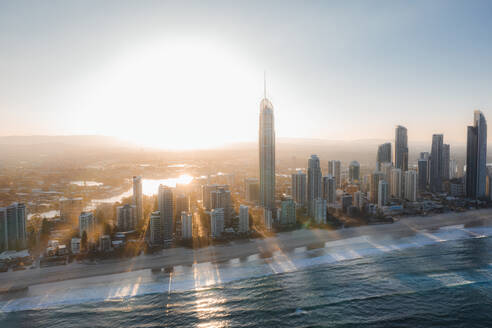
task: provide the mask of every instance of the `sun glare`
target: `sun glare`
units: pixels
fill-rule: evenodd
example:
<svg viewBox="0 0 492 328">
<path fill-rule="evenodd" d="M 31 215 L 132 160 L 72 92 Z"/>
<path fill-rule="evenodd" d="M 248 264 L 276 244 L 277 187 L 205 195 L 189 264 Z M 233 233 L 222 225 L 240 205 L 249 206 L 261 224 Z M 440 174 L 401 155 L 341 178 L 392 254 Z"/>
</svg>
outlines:
<svg viewBox="0 0 492 328">
<path fill-rule="evenodd" d="M 190 39 L 190 40 L 168 40 L 134 47 L 135 51 L 126 53 L 96 74 L 86 83 L 92 90 L 85 99 L 81 99 L 79 105 L 85 111 L 91 111 L 99 118 L 90 122 L 92 127 L 99 122 L 112 122 L 98 127 L 106 135 L 113 135 L 144 146 L 171 149 L 191 149 L 215 147 L 225 143 L 254 139 L 256 129 L 247 128 L 255 125 L 257 117 L 249 114 L 255 113 L 258 100 L 256 96 L 261 87 L 260 72 L 254 69 L 233 50 L 216 43 Z M 85 115 L 81 120 L 87 119 L 91 115 Z"/>
<path fill-rule="evenodd" d="M 162 179 L 143 179 L 142 184 L 142 189 L 144 194 L 150 196 L 156 194 L 160 185 L 165 185 L 169 187 L 175 187 L 178 185 L 186 185 L 190 183 L 194 178 L 187 174 L 183 174 L 176 178 Z"/>
</svg>

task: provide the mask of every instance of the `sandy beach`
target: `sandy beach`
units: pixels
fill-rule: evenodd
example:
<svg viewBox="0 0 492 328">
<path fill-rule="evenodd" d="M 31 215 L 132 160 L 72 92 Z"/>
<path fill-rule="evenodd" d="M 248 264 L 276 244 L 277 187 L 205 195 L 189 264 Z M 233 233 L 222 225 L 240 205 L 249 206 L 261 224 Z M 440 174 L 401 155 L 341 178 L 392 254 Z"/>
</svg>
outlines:
<svg viewBox="0 0 492 328">
<path fill-rule="evenodd" d="M 157 269 L 179 265 L 188 266 L 195 263 L 210 262 L 222 262 L 237 258 L 243 258 L 256 254 L 267 257 L 272 253 L 277 251 L 288 252 L 300 247 L 317 248 L 324 247 L 325 242 L 362 236 L 371 236 L 381 238 L 392 238 L 396 239 L 414 234 L 419 231 L 429 229 L 436 229 L 444 226 L 459 225 L 492 225 L 492 209 L 486 209 L 457 213 L 449 213 L 424 217 L 410 217 L 404 218 L 392 224 L 373 225 L 329 231 L 316 229 L 312 230 L 299 230 L 290 232 L 280 233 L 273 237 L 233 242 L 226 245 L 213 246 L 196 250 L 181 248 L 168 249 L 154 255 L 144 255 L 127 260 L 108 260 L 93 264 L 74 263 L 64 266 L 57 266 L 32 269 L 23 271 L 0 273 L 0 289 L 4 290 L 23 288 L 34 285 L 73 279 L 85 278 L 146 269 Z"/>
</svg>

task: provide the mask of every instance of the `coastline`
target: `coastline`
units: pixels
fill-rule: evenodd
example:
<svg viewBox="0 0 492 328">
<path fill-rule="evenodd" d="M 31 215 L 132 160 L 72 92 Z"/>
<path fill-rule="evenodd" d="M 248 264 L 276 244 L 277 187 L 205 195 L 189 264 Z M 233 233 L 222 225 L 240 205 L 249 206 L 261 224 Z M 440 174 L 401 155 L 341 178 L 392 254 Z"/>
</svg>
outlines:
<svg viewBox="0 0 492 328">
<path fill-rule="evenodd" d="M 492 209 L 483 209 L 458 213 L 454 212 L 429 216 L 417 216 L 403 218 L 391 224 L 371 225 L 334 230 L 305 229 L 279 233 L 272 237 L 232 242 L 228 244 L 212 246 L 196 250 L 184 248 L 173 248 L 151 255 L 144 255 L 126 260 L 107 260 L 94 264 L 73 263 L 65 266 L 58 266 L 14 272 L 0 273 L 0 294 L 25 290 L 31 286 L 75 279 L 95 277 L 147 269 L 156 270 L 172 266 L 190 266 L 196 263 L 210 262 L 215 263 L 225 262 L 237 258 L 241 259 L 256 254 L 261 257 L 269 257 L 275 251 L 288 252 L 300 247 L 306 247 L 310 249 L 324 247 L 325 242 L 358 237 L 367 235 L 382 238 L 400 238 L 414 234 L 420 230 L 435 229 L 445 226 L 458 225 L 492 225 Z"/>
</svg>

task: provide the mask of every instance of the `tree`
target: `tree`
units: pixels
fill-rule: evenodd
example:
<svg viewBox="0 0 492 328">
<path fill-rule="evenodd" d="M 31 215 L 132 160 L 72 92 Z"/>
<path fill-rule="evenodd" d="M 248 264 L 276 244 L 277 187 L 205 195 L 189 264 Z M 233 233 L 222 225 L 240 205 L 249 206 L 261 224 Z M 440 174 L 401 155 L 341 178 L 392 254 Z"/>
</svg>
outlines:
<svg viewBox="0 0 492 328">
<path fill-rule="evenodd" d="M 87 248 L 87 232 L 84 230 L 82 234 L 81 241 L 81 246 L 82 250 L 86 250 Z"/>
</svg>

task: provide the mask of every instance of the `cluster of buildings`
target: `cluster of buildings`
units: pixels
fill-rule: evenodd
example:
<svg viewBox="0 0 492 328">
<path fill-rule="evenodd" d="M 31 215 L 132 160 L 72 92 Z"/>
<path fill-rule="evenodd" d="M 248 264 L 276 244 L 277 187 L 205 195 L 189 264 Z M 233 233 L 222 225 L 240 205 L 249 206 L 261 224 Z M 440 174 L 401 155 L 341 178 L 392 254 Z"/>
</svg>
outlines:
<svg viewBox="0 0 492 328">
<path fill-rule="evenodd" d="M 318 224 L 327 224 L 327 214 L 332 210 L 339 210 L 351 216 L 361 213 L 371 214 L 389 213 L 409 204 L 421 203 L 427 195 L 444 193 L 449 196 L 480 200 L 492 197 L 492 181 L 486 165 L 487 131 L 486 121 L 480 110 L 474 113 L 473 125 L 468 127 L 466 165 L 466 174 L 458 177 L 457 162 L 450 157 L 450 145 L 444 143 L 443 134 L 433 134 L 430 152 L 421 152 L 416 165 L 409 165 L 409 154 L 407 128 L 398 125 L 395 130 L 394 153 L 390 142 L 379 145 L 376 156 L 376 168 L 372 173 L 361 176 L 361 165 L 354 159 L 342 172 L 342 162 L 338 160 L 329 160 L 324 174 L 320 158 L 316 155 L 311 155 L 307 162 L 307 168 L 291 174 L 290 195 L 284 194 L 277 200 L 275 145 L 275 130 L 273 104 L 267 99 L 266 94 L 260 103 L 259 132 L 259 178 L 246 178 L 244 182 L 245 204 L 234 204 L 229 184 L 202 184 L 200 200 L 191 202 L 191 194 L 178 189 L 160 185 L 157 194 L 157 208 L 149 214 L 148 221 L 144 219 L 142 180 L 140 176 L 133 176 L 133 198 L 131 203 L 116 207 L 116 226 L 119 233 L 130 233 L 142 226 L 146 232 L 145 236 L 150 245 L 170 247 L 176 239 L 190 240 L 196 237 L 220 238 L 225 234 L 244 234 L 249 232 L 253 215 L 261 217 L 260 223 L 266 231 L 276 226 L 291 226 L 297 224 L 297 214 L 299 209 Z M 99 243 L 103 249 L 111 249 L 114 245 L 109 236 L 101 235 L 94 213 L 84 211 L 82 198 L 60 198 L 60 219 L 73 227 L 78 227 L 79 236 L 71 241 L 71 250 L 79 253 L 84 233 L 90 240 L 96 235 L 100 236 Z M 26 248 L 26 207 L 22 204 L 15 203 L 0 210 L 0 250 Z M 60 245 L 52 244 L 51 251 L 58 251 Z"/>
<path fill-rule="evenodd" d="M 466 166 L 466 174 L 459 178 L 457 162 L 450 157 L 450 145 L 444 143 L 443 134 L 433 134 L 431 151 L 421 153 L 416 166 L 409 167 L 409 154 L 407 129 L 400 125 L 395 128 L 394 158 L 390 141 L 379 146 L 377 151 L 376 170 L 372 173 L 361 178 L 360 166 L 357 161 L 352 161 L 348 168 L 348 178 L 342 181 L 341 174 L 341 162 L 337 160 L 329 160 L 327 174 L 323 175 L 318 155 L 312 155 L 308 160 L 307 169 L 292 174 L 291 197 L 280 201 L 280 209 L 276 211 L 275 188 L 275 138 L 273 106 L 265 96 L 260 105 L 259 158 L 259 203 L 269 215 L 265 215 L 265 220 L 273 216 L 273 221 L 282 224 L 295 221 L 295 208 L 304 208 L 312 219 L 319 224 L 326 223 L 327 213 L 330 208 L 340 209 L 344 212 L 350 214 L 361 212 L 378 215 L 384 212 L 391 212 L 408 204 L 423 203 L 414 207 L 427 208 L 429 203 L 424 201 L 423 196 L 444 193 L 452 197 L 465 197 L 471 200 L 490 200 L 492 196 L 492 174 L 488 173 L 486 164 L 487 136 L 486 120 L 480 111 L 475 111 L 473 125 L 468 127 Z M 254 195 L 257 184 L 256 179 L 246 179 L 246 199 L 250 200 Z M 266 221 L 265 227 L 272 226 Z"/>
<path fill-rule="evenodd" d="M 26 207 L 24 203 L 14 203 L 9 206 L 0 208 L 0 252 L 8 250 L 20 250 L 27 247 L 26 218 L 27 218 Z"/>
</svg>

